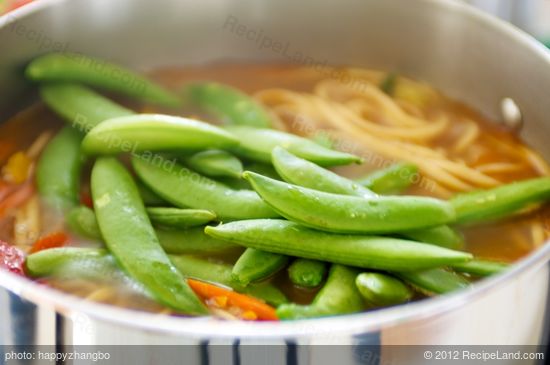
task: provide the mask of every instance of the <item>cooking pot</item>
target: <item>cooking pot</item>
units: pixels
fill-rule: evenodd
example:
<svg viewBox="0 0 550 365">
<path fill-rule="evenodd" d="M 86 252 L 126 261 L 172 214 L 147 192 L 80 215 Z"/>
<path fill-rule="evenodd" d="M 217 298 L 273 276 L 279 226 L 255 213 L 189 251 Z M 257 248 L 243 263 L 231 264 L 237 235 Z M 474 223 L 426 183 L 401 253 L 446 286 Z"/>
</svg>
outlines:
<svg viewBox="0 0 550 365">
<path fill-rule="evenodd" d="M 20 72 L 27 61 L 40 54 L 53 51 L 81 52 L 144 71 L 168 65 L 190 65 L 214 62 L 268 62 L 305 64 L 322 73 L 325 65 L 349 65 L 398 71 L 409 76 L 427 81 L 450 96 L 461 100 L 497 120 L 502 120 L 502 100 L 506 98 L 518 106 L 523 118 L 522 137 L 549 160 L 550 112 L 550 52 L 525 33 L 459 2 L 439 0 L 284 0 L 272 1 L 242 0 L 161 0 L 40 0 L 0 18 L 0 116 L 4 119 L 37 98 Z M 189 349 L 179 363 L 214 364 L 278 363 L 285 364 L 341 363 L 398 364 L 426 363 L 421 355 L 403 352 L 406 362 L 382 345 L 523 345 L 536 346 L 547 342 L 549 323 L 549 271 L 550 247 L 547 243 L 502 274 L 479 282 L 470 289 L 409 304 L 360 314 L 277 323 L 257 323 L 220 321 L 209 318 L 177 318 L 127 310 L 84 301 L 0 270 L 0 344 L 4 344 L 4 354 L 22 344 L 53 346 L 59 351 L 71 345 L 178 345 L 170 349 Z M 150 348 L 134 359 L 148 363 L 161 363 L 149 357 Z"/>
</svg>

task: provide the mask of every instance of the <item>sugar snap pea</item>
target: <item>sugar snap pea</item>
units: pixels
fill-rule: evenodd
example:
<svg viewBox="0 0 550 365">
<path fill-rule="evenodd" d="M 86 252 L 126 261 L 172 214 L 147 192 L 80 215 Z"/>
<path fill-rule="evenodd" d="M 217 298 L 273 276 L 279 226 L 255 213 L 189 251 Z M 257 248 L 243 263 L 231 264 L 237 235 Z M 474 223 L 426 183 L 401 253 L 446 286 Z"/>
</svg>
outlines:
<svg viewBox="0 0 550 365">
<path fill-rule="evenodd" d="M 279 305 L 288 301 L 285 295 L 277 288 L 272 284 L 268 282 L 258 283 L 247 285 L 246 287 L 234 280 L 231 273 L 232 269 L 231 265 L 224 263 L 215 262 L 202 258 L 186 255 L 170 255 L 170 259 L 178 269 L 184 276 L 229 286 L 239 292 L 253 296 L 263 300 L 272 305 Z"/>
<path fill-rule="evenodd" d="M 83 159 L 80 150 L 81 136 L 77 131 L 67 126 L 65 127 L 48 143 L 40 157 L 38 162 L 36 174 L 36 180 L 38 191 L 42 198 L 52 207 L 56 209 L 67 209 L 76 205 L 79 201 L 80 175 Z"/>
<path fill-rule="evenodd" d="M 218 254 L 232 252 L 238 253 L 242 251 L 242 246 L 230 243 L 226 241 L 216 239 L 204 233 L 204 227 L 195 227 L 186 229 L 156 229 L 155 231 L 161 245 L 166 252 L 172 254 L 192 254 L 203 255 Z"/>
<path fill-rule="evenodd" d="M 247 190 L 234 190 L 225 185 L 198 174 L 177 164 L 170 169 L 163 168 L 161 161 L 153 161 L 142 156 L 134 156 L 132 162 L 134 169 L 143 182 L 160 196 L 176 206 L 183 208 L 207 209 L 215 213 L 219 219 L 239 219 L 276 217 L 277 215 L 255 192 Z"/>
<path fill-rule="evenodd" d="M 111 91 L 117 92 L 143 101 L 171 107 L 176 107 L 181 104 L 179 97 L 157 84 L 134 72 L 115 64 L 76 53 L 67 53 L 51 53 L 36 58 L 26 67 L 25 74 L 28 79 L 40 82 L 72 82 L 81 83 Z"/>
<path fill-rule="evenodd" d="M 454 219 L 454 211 L 448 202 L 432 198 L 408 196 L 381 196 L 369 198 L 356 197 L 322 192 L 278 181 L 250 172 L 244 172 L 243 177 L 249 181 L 257 193 L 276 211 L 287 219 L 298 222 L 309 227 L 332 232 L 351 233 L 393 233 L 415 229 L 435 226 L 447 223 Z"/>
<path fill-rule="evenodd" d="M 227 177 L 240 179 L 243 171 L 243 166 L 240 160 L 228 152 L 220 150 L 206 150 L 194 154 L 188 157 L 182 158 L 183 162 L 190 168 L 193 170 L 210 177 Z"/>
<path fill-rule="evenodd" d="M 277 314 L 279 318 L 284 320 L 316 317 L 352 313 L 361 311 L 364 307 L 363 300 L 355 284 L 355 281 L 359 271 L 355 269 L 340 265 L 332 265 L 328 277 L 327 281 L 310 305 L 286 304 L 280 305 L 277 309 Z"/>
<path fill-rule="evenodd" d="M 27 274 L 33 278 L 51 276 L 69 278 L 87 279 L 109 283 L 116 281 L 126 282 L 131 284 L 130 286 L 136 288 L 140 286 L 120 270 L 112 256 L 105 249 L 74 247 L 63 247 L 44 250 L 31 254 L 26 258 L 25 265 Z"/>
<path fill-rule="evenodd" d="M 311 288 L 319 286 L 323 280 L 326 272 L 326 264 L 320 261 L 301 258 L 296 258 L 288 268 L 289 278 L 293 284 L 303 287 Z"/>
<path fill-rule="evenodd" d="M 404 163 L 397 163 L 386 168 L 378 170 L 370 174 L 363 178 L 356 180 L 357 183 L 379 194 L 396 194 L 402 192 L 416 181 L 418 172 L 418 167 L 414 164 L 402 162 Z"/>
<path fill-rule="evenodd" d="M 440 268 L 435 268 L 431 269 L 418 271 L 411 271 L 395 273 L 394 274 L 403 280 L 411 284 L 421 291 L 429 295 L 436 294 L 445 294 L 457 290 L 466 288 L 470 286 L 470 282 L 462 276 L 452 271 Z"/>
<path fill-rule="evenodd" d="M 207 310 L 188 285 L 181 274 L 174 267 L 160 245 L 147 215 L 136 186 L 131 177 L 122 164 L 113 158 L 99 158 L 93 166 L 91 180 L 92 196 L 95 210 L 100 229 L 109 250 L 128 274 L 137 281 L 146 287 L 151 294 L 160 302 L 172 308 L 183 311 L 189 314 L 206 314 Z"/>
<path fill-rule="evenodd" d="M 78 247 L 63 247 L 61 248 L 54 248 L 40 251 L 27 256 L 25 264 L 26 268 L 26 273 L 30 276 L 35 278 L 46 277 L 52 277 L 69 280 L 76 279 L 82 279 L 109 285 L 118 284 L 123 284 L 125 288 L 150 298 L 148 291 L 139 283 L 134 280 L 122 271 L 117 264 L 115 259 L 109 254 L 107 250 L 102 249 Z"/>
<path fill-rule="evenodd" d="M 32 277 L 40 277 L 53 275 L 57 269 L 66 264 L 74 261 L 108 257 L 108 251 L 104 249 L 67 247 L 63 247 L 39 251 L 27 256 L 25 265 L 26 267 L 26 272 Z"/>
<path fill-rule="evenodd" d="M 224 128 L 238 138 L 240 144 L 232 149 L 234 153 L 242 157 L 260 162 L 271 163 L 271 151 L 277 146 L 283 147 L 295 155 L 322 166 L 331 166 L 362 162 L 358 156 L 329 149 L 322 146 L 310 140 L 291 134 L 275 130 L 241 126 L 226 126 Z"/>
<path fill-rule="evenodd" d="M 215 226 L 205 226 L 205 232 L 212 237 L 245 246 L 276 253 L 366 268 L 385 270 L 417 270 L 436 267 L 456 263 L 468 261 L 473 256 L 468 253 L 451 250 L 432 245 L 388 237 L 366 236 L 334 234 L 310 229 L 296 223 L 284 220 L 270 219 L 258 219 L 232 222 Z"/>
<path fill-rule="evenodd" d="M 58 84 L 45 84 L 40 86 L 40 92 L 42 100 L 46 103 L 46 105 L 62 118 L 84 134 L 103 121 L 111 118 L 132 115 L 133 111 L 119 105 L 105 97 L 86 87 L 81 85 L 68 83 L 62 83 Z"/>
<path fill-rule="evenodd" d="M 203 122 L 180 117 L 157 114 L 140 114 L 107 119 L 88 132 L 82 143 L 83 150 L 90 154 L 112 154 L 122 152 L 157 151 L 161 150 L 186 149 L 224 148 L 237 145 L 238 141 L 232 135 L 217 127 Z"/>
<path fill-rule="evenodd" d="M 226 85 L 213 82 L 198 82 L 186 86 L 184 90 L 185 99 L 222 119 L 226 124 L 245 125 L 256 127 L 269 128 L 271 125 L 271 118 L 265 109 L 253 99 L 239 90 Z"/>
<path fill-rule="evenodd" d="M 489 276 L 497 274 L 502 272 L 508 268 L 509 264 L 494 261 L 478 259 L 474 259 L 466 263 L 453 264 L 452 267 L 455 271 L 471 274 L 477 276 Z"/>
<path fill-rule="evenodd" d="M 239 257 L 232 270 L 232 277 L 241 284 L 246 286 L 251 282 L 263 280 L 271 276 L 283 268 L 288 263 L 288 257 L 284 255 L 264 251 L 251 248 L 247 248 L 243 254 Z"/>
<path fill-rule="evenodd" d="M 376 194 L 361 185 L 328 170 L 304 159 L 298 157 L 278 145 L 272 152 L 272 163 L 278 173 L 286 182 L 308 188 L 330 193 L 367 197 L 375 196 Z"/>
<path fill-rule="evenodd" d="M 66 221 L 70 229 L 74 232 L 84 237 L 89 238 L 96 240 L 102 240 L 101 234 L 94 211 L 86 206 L 81 205 L 73 208 L 67 213 L 66 217 Z"/>
<path fill-rule="evenodd" d="M 370 272 L 368 273 L 362 273 L 357 276 L 355 283 L 359 291 L 367 303 L 374 306 L 388 306 L 403 303 L 409 301 L 412 297 L 413 293 L 412 290 L 399 280 L 386 274 Z"/>
<path fill-rule="evenodd" d="M 367 197 L 372 197 L 377 195 L 370 190 L 352 181 L 292 154 L 280 147 L 276 147 L 272 152 L 273 164 L 285 181 L 297 185 L 325 192 L 339 194 Z M 445 247 L 454 249 L 459 248 L 462 244 L 462 237 L 456 232 L 448 226 L 439 226 L 403 232 L 402 235 L 408 238 L 422 242 L 430 243 Z"/>
<path fill-rule="evenodd" d="M 445 225 L 402 232 L 401 235 L 409 239 L 421 242 L 432 244 L 451 249 L 461 249 L 464 244 L 464 237 L 457 231 L 446 225 Z"/>
<path fill-rule="evenodd" d="M 506 217 L 517 212 L 531 204 L 540 203 L 550 199 L 550 177 L 542 177 L 503 185 L 492 189 L 459 194 L 450 200 L 457 213 L 456 222 L 462 224 L 469 224 L 489 221 Z"/>
<path fill-rule="evenodd" d="M 205 224 L 215 219 L 216 215 L 212 211 L 197 209 L 186 209 L 167 207 L 150 207 L 145 209 L 151 221 L 155 224 L 162 226 L 178 228 L 186 228 L 204 225 Z"/>
</svg>

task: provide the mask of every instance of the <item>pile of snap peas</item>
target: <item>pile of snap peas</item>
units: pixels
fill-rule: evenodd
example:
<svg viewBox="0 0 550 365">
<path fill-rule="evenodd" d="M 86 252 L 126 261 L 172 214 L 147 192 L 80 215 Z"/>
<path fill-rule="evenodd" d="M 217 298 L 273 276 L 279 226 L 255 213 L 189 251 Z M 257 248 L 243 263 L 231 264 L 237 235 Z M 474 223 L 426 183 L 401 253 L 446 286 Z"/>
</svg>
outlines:
<svg viewBox="0 0 550 365">
<path fill-rule="evenodd" d="M 37 190 L 46 204 L 63 217 L 72 233 L 103 244 L 101 248 L 66 247 L 44 250 L 27 256 L 26 271 L 32 277 L 56 276 L 93 278 L 109 282 L 116 278 L 133 283 L 134 288 L 169 308 L 188 315 L 208 315 L 207 303 L 194 292 L 186 279 L 194 279 L 218 285 L 257 298 L 275 307 L 278 319 L 294 319 L 343 314 L 409 302 L 419 293 L 427 295 L 442 294 L 470 286 L 470 279 L 500 273 L 507 264 L 480 259 L 464 251 L 460 225 L 478 224 L 519 214 L 550 199 L 550 178 L 539 178 L 460 195 L 446 201 L 426 197 L 398 195 L 410 186 L 417 167 L 402 162 L 354 181 L 332 172 L 329 167 L 361 162 L 361 158 L 302 137 L 272 129 L 269 113 L 248 96 L 228 86 L 210 82 L 187 84 L 181 93 L 172 92 L 120 66 L 79 55 L 55 53 L 35 58 L 26 69 L 26 77 L 38 86 L 43 103 L 68 123 L 49 143 L 38 162 L 36 177 Z M 181 112 L 188 104 L 202 109 L 223 125 L 219 126 L 173 115 L 137 113 L 105 97 L 92 87 Z M 272 278 L 282 271 L 295 286 L 316 291 L 313 301 L 307 305 L 292 303 Z M 90 181 L 93 209 L 79 204 L 84 165 L 93 164 Z M 237 257 L 232 264 L 212 257 Z"/>
</svg>

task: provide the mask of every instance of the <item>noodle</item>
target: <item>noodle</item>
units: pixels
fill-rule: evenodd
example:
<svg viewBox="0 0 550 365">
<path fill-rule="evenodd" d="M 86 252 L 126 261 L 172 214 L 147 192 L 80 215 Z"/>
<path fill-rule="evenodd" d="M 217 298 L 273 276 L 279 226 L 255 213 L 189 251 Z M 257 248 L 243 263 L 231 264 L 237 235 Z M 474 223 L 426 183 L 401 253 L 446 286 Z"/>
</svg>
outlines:
<svg viewBox="0 0 550 365">
<path fill-rule="evenodd" d="M 44 148 L 50 139 L 53 133 L 49 132 L 44 132 L 39 135 L 39 136 L 27 150 L 27 156 L 32 159 L 36 159 Z"/>
<path fill-rule="evenodd" d="M 472 121 L 468 121 L 465 127 L 465 131 L 461 137 L 457 140 L 453 146 L 453 150 L 458 153 L 463 151 L 470 145 L 478 138 L 480 132 L 479 127 L 476 123 Z"/>
<path fill-rule="evenodd" d="M 38 197 L 36 195 L 31 198 L 19 209 L 15 212 L 14 231 L 14 241 L 16 246 L 26 251 L 33 242 L 37 240 L 40 234 L 41 230 L 40 206 Z"/>
<path fill-rule="evenodd" d="M 448 102 L 428 85 L 400 77 L 393 96 L 386 94 L 377 86 L 384 77 L 382 72 L 354 68 L 345 70 L 349 78 L 355 78 L 354 82 L 345 83 L 331 79 L 320 80 L 314 87 L 312 93 L 304 93 L 281 89 L 265 89 L 255 93 L 255 98 L 292 129 L 306 135 L 312 135 L 314 131 L 323 130 L 330 136 L 355 141 L 370 152 L 392 160 L 407 161 L 416 164 L 424 175 L 432 180 L 439 196 L 448 196 L 454 192 L 468 191 L 473 189 L 494 187 L 504 182 L 499 174 L 519 172 L 530 168 L 542 174 L 550 174 L 550 168 L 536 153 L 526 147 L 518 148 L 519 144 L 508 138 L 499 139 L 491 136 L 482 135 L 478 121 L 465 117 L 448 106 Z M 498 160 L 484 161 L 484 156 L 492 151 L 481 148 L 484 141 L 490 142 L 502 152 Z M 444 143 L 441 149 L 437 143 Z M 470 151 L 478 151 L 473 156 Z"/>
<path fill-rule="evenodd" d="M 548 176 L 550 175 L 550 168 L 541 156 L 536 152 L 524 146 L 520 146 L 522 151 L 527 159 L 531 164 L 541 175 Z"/>
<path fill-rule="evenodd" d="M 490 163 L 482 165 L 477 166 L 476 169 L 481 172 L 486 173 L 508 173 L 520 171 L 525 169 L 525 165 L 506 162 L 498 162 L 494 163 Z"/>
</svg>

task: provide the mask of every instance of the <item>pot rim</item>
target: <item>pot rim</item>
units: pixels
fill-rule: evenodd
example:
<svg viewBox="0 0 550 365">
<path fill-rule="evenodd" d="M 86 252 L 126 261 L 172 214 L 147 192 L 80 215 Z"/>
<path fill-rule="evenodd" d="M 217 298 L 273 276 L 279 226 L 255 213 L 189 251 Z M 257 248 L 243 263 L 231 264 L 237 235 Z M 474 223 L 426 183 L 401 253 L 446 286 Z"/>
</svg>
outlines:
<svg viewBox="0 0 550 365">
<path fill-rule="evenodd" d="M 510 269 L 499 275 L 481 280 L 470 288 L 453 293 L 415 302 L 409 304 L 361 313 L 321 318 L 283 322 L 263 322 L 221 321 L 206 317 L 198 318 L 175 317 L 120 308 L 109 305 L 91 302 L 36 283 L 5 271 L 0 271 L 0 285 L 27 300 L 54 308 L 59 313 L 75 321 L 85 316 L 91 319 L 138 329 L 182 336 L 189 338 L 216 338 L 225 339 L 238 337 L 270 340 L 312 335 L 321 336 L 325 339 L 368 332 L 374 332 L 386 327 L 412 320 L 420 320 L 440 316 L 478 298 L 482 297 L 487 290 L 495 290 L 525 272 L 539 270 L 550 261 L 550 239 L 545 244 L 513 265 Z M 466 4 L 450 0 L 419 0 L 442 8 L 446 11 L 454 11 L 497 30 L 504 35 L 528 46 L 534 55 L 540 58 L 550 66 L 550 51 L 532 37 L 510 24 L 482 12 Z M 11 23 L 55 4 L 70 0 L 42 0 L 27 5 L 0 17 L 0 29 Z"/>
</svg>

